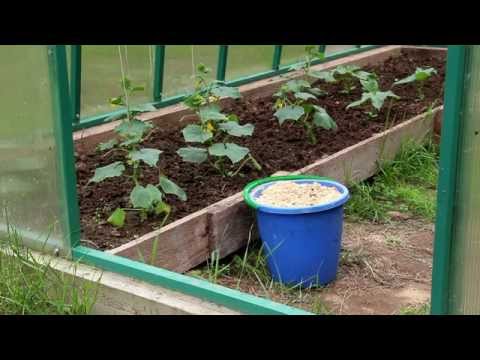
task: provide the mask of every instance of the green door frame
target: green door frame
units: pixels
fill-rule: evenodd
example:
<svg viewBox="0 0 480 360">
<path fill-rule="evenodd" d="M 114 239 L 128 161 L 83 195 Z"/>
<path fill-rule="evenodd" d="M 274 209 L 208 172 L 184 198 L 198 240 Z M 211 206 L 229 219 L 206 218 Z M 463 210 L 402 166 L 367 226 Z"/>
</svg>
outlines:
<svg viewBox="0 0 480 360">
<path fill-rule="evenodd" d="M 67 61 L 65 45 L 48 46 L 49 67 L 55 115 L 55 133 L 60 189 L 65 200 L 63 205 L 65 214 L 64 221 L 66 240 L 71 249 L 71 255 L 73 259 L 95 266 L 104 270 L 118 273 L 206 300 L 244 313 L 253 314 L 311 315 L 311 313 L 211 283 L 207 281 L 198 279 L 114 255 L 88 248 L 80 245 L 80 232 L 79 211 L 76 188 L 76 179 L 74 163 L 73 125 L 75 116 L 70 99 L 70 91 L 68 81 Z"/>
<path fill-rule="evenodd" d="M 462 121 L 465 63 L 467 50 L 465 46 L 454 45 L 456 46 L 448 46 L 446 83 L 444 98 L 444 107 L 441 136 L 440 153 L 439 179 L 437 195 L 437 215 L 435 231 L 431 301 L 431 313 L 436 315 L 449 314 L 450 263 L 451 255 L 451 246 L 453 239 L 454 208 L 457 178 L 457 169 L 459 142 L 459 137 L 461 133 Z"/>
<path fill-rule="evenodd" d="M 116 272 L 225 306 L 241 312 L 252 314 L 275 314 L 306 315 L 308 312 L 217 285 L 201 280 L 114 255 L 80 246 L 80 230 L 73 151 L 74 147 L 72 134 L 78 107 L 70 102 L 70 93 L 78 95 L 79 85 L 69 88 L 65 45 L 48 46 L 54 106 L 56 110 L 55 126 L 59 169 L 59 176 L 62 191 L 66 200 L 65 219 L 67 239 L 71 246 L 73 259 L 93 265 L 105 270 Z M 447 65 L 447 76 L 444 117 L 441 146 L 440 172 L 438 194 L 438 207 L 432 281 L 432 314 L 448 314 L 448 298 L 450 247 L 452 236 L 453 202 L 454 198 L 460 114 L 463 91 L 463 81 L 465 54 L 465 46 L 449 46 Z M 267 73 L 254 75 L 254 78 L 262 78 L 289 71 L 285 68 Z M 254 79 L 246 78 L 229 83 L 245 83 Z M 162 59 L 162 49 L 158 49 L 157 56 Z M 280 56 L 277 50 L 278 59 L 273 66 L 277 66 Z M 339 52 L 338 57 L 345 55 Z M 156 89 L 157 97 L 160 89 Z"/>
</svg>

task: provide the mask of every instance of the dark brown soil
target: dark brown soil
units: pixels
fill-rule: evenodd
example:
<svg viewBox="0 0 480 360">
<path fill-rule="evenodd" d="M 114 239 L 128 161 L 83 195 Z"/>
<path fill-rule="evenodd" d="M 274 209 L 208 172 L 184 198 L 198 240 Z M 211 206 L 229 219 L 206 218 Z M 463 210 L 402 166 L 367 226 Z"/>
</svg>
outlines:
<svg viewBox="0 0 480 360">
<path fill-rule="evenodd" d="M 254 179 L 264 177 L 278 171 L 295 171 L 321 158 L 355 144 L 385 129 L 387 105 L 376 119 L 370 119 L 361 108 L 345 110 L 346 105 L 362 97 L 360 86 L 349 95 L 338 93 L 341 89 L 339 85 L 318 82 L 317 84 L 329 94 L 318 100 L 318 104 L 324 107 L 336 122 L 338 127 L 337 131 L 316 130 L 318 142 L 315 146 L 308 143 L 302 127 L 286 122 L 280 127 L 274 115 L 272 97 L 256 98 L 247 98 L 227 103 L 224 110 L 237 114 L 243 124 L 249 122 L 255 125 L 254 136 L 236 140 L 237 144 L 248 147 L 253 155 L 263 167 L 261 172 L 245 165 L 241 175 L 233 178 L 223 177 L 207 164 L 197 165 L 183 162 L 176 152 L 178 148 L 185 146 L 182 135 L 179 131 L 157 127 L 144 146 L 162 150 L 159 165 L 163 172 L 187 192 L 189 201 L 183 202 L 172 196 L 167 199 L 173 210 L 169 222 L 174 221 L 240 191 L 246 183 Z M 104 166 L 121 159 L 117 154 L 104 155 L 94 151 L 88 152 L 77 146 L 76 161 L 82 233 L 82 239 L 88 239 L 85 244 L 102 250 L 114 248 L 151 231 L 159 225 L 160 219 L 154 217 L 142 223 L 134 213 L 129 213 L 125 227 L 117 230 L 105 221 L 116 207 L 128 207 L 129 194 L 133 186 L 131 181 L 125 177 L 106 180 L 102 183 L 86 185 L 97 167 Z M 426 51 L 404 50 L 402 56 L 388 59 L 383 64 L 364 67 L 368 71 L 373 71 L 379 76 L 382 90 L 388 89 L 395 80 L 409 75 L 418 67 L 434 66 L 439 74 L 428 80 L 424 87 L 425 98 L 420 102 L 417 98 L 416 86 L 411 84 L 394 87 L 394 92 L 402 98 L 392 103 L 388 124 L 396 124 L 422 113 L 435 101 L 437 106 L 443 103 L 443 84 L 445 72 L 445 56 Z M 143 184 L 158 182 L 158 170 L 144 167 Z"/>
</svg>

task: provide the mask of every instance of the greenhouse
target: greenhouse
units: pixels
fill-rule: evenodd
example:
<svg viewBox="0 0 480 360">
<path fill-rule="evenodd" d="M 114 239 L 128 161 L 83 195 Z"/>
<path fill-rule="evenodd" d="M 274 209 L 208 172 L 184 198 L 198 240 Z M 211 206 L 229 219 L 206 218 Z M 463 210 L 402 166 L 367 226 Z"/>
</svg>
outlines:
<svg viewBox="0 0 480 360">
<path fill-rule="evenodd" d="M 1 78 L 5 84 L 0 99 L 4 111 L 0 125 L 0 304 L 0 314 L 233 314 L 324 315 L 480 314 L 477 280 L 480 276 L 480 249 L 475 226 L 476 196 L 467 194 L 475 182 L 478 127 L 476 120 L 477 46 L 381 45 L 1 45 Z"/>
</svg>

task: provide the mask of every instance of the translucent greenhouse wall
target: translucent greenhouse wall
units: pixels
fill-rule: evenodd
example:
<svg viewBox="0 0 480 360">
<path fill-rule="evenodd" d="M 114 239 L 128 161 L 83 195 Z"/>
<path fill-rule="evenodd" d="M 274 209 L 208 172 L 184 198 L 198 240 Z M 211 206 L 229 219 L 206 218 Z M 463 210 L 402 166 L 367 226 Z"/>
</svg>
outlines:
<svg viewBox="0 0 480 360">
<path fill-rule="evenodd" d="M 145 91 L 141 93 L 135 93 L 132 103 L 145 103 L 153 101 L 153 91 L 155 71 L 155 45 L 82 45 L 81 50 L 81 92 L 80 111 L 82 119 L 114 111 L 108 103 L 108 99 L 121 94 L 120 81 L 122 76 L 120 62 L 121 53 L 126 74 L 134 83 L 145 87 Z M 219 55 L 219 45 L 168 45 L 164 47 L 161 98 L 163 99 L 185 94 L 193 90 L 193 78 L 196 63 L 204 63 L 212 70 L 209 75 L 210 81 L 216 78 Z M 275 47 L 271 45 L 229 45 L 226 66 L 225 80 L 230 81 L 271 70 Z M 283 45 L 282 57 L 280 65 L 288 65 L 302 60 L 305 53 L 305 45 Z M 326 45 L 326 56 L 350 49 L 354 49 L 357 45 Z M 69 50 L 67 62 L 71 64 L 71 55 Z"/>
<path fill-rule="evenodd" d="M 480 175 L 480 46 L 467 46 L 464 79 L 465 83 L 463 93 L 462 125 L 460 132 L 457 168 L 457 190 L 455 196 L 453 235 L 451 254 L 450 277 L 449 312 L 455 314 L 480 314 L 480 195 L 479 191 Z"/>
<path fill-rule="evenodd" d="M 135 85 L 140 85 L 145 87 L 145 91 L 135 93 L 131 100 L 132 104 L 136 104 L 145 103 L 151 101 L 153 73 L 153 46 L 125 45 L 114 46 L 86 45 L 82 47 L 82 76 L 81 80 L 82 84 L 81 109 L 82 116 L 89 116 L 104 112 L 112 111 L 108 101 L 111 98 L 122 94 L 122 90 L 120 82 L 122 76 L 120 60 L 120 53 L 126 77 L 132 80 Z"/>
<path fill-rule="evenodd" d="M 46 46 L 0 46 L 0 80 L 3 85 L 0 89 L 0 107 L 2 111 L 0 126 L 0 238 L 4 239 L 9 226 L 13 226 L 21 236 L 22 240 L 35 249 L 58 249 L 68 253 L 62 224 L 65 202 L 59 191 L 57 161 L 54 124 L 54 109 L 52 103 L 52 93 Z"/>
</svg>

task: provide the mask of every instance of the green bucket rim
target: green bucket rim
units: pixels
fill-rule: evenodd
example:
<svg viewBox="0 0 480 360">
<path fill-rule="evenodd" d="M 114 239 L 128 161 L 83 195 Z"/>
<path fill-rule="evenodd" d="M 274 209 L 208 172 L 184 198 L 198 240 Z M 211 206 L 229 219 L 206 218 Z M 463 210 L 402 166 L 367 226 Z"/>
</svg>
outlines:
<svg viewBox="0 0 480 360">
<path fill-rule="evenodd" d="M 284 175 L 280 176 L 273 176 L 265 178 L 255 180 L 248 183 L 245 187 L 243 191 L 243 197 L 247 205 L 255 209 L 259 209 L 259 205 L 251 198 L 250 193 L 252 189 L 260 185 L 270 182 L 282 180 L 301 180 L 305 179 L 306 180 L 310 179 L 319 180 L 326 180 L 335 181 L 335 180 L 327 177 L 314 175 Z"/>
</svg>

